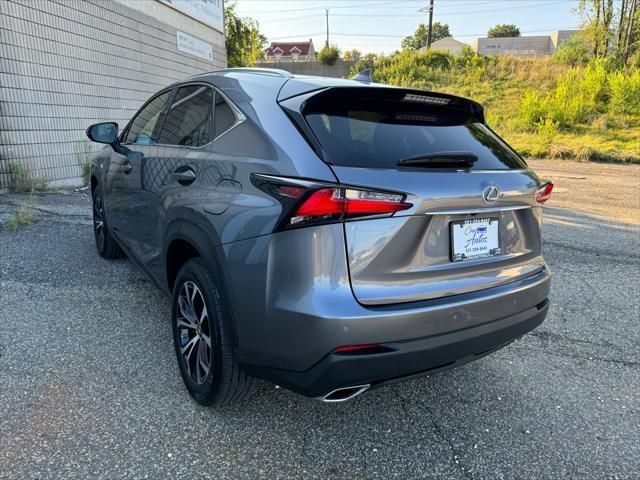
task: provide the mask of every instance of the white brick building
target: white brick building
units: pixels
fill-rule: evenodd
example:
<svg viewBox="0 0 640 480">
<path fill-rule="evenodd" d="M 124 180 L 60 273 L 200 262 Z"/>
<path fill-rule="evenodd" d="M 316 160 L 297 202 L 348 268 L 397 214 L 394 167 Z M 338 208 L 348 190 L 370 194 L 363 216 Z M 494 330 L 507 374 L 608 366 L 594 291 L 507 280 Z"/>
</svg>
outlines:
<svg viewBox="0 0 640 480">
<path fill-rule="evenodd" d="M 0 0 L 0 189 L 9 185 L 11 164 L 19 164 L 23 170 L 39 181 L 48 182 L 50 187 L 82 184 L 82 166 L 91 151 L 99 148 L 86 140 L 84 132 L 89 124 L 110 120 L 117 121 L 122 127 L 151 94 L 168 84 L 200 72 L 226 67 L 221 0 Z"/>
</svg>

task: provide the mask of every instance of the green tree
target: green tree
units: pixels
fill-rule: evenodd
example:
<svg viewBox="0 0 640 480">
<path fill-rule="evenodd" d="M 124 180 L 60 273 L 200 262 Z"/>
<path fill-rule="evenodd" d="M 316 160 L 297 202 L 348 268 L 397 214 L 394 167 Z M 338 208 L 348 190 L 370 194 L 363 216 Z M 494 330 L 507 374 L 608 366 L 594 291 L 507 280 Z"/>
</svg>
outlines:
<svg viewBox="0 0 640 480">
<path fill-rule="evenodd" d="M 321 62 L 327 65 L 334 65 L 340 56 L 340 49 L 336 46 L 329 46 L 323 48 L 317 53 L 316 58 Z"/>
<path fill-rule="evenodd" d="M 515 25 L 511 24 L 498 24 L 491 28 L 488 32 L 488 38 L 507 37 L 520 37 L 520 32 L 519 28 Z"/>
<path fill-rule="evenodd" d="M 416 50 L 426 46 L 428 41 L 428 27 L 424 24 L 419 24 L 419 25 L 413 35 L 408 36 L 403 39 L 401 44 L 403 49 Z M 444 24 L 439 22 L 434 22 L 432 25 L 432 43 L 443 38 L 450 37 L 449 27 L 448 24 Z"/>
<path fill-rule="evenodd" d="M 262 56 L 267 44 L 266 38 L 260 33 L 258 23 L 252 19 L 238 17 L 235 13 L 235 2 L 229 2 L 224 9 L 226 33 L 225 44 L 227 55 L 227 62 L 229 67 L 239 67 L 250 66 L 259 60 Z"/>
<path fill-rule="evenodd" d="M 354 76 L 358 73 L 364 70 L 369 68 L 374 69 L 374 65 L 377 58 L 377 54 L 369 53 L 357 60 L 357 61 L 350 71 L 349 77 Z"/>
<path fill-rule="evenodd" d="M 582 34 L 591 46 L 593 57 L 613 56 L 625 63 L 640 49 L 640 0 L 620 0 L 618 9 L 613 0 L 578 0 L 576 11 L 582 16 Z"/>
<path fill-rule="evenodd" d="M 360 51 L 356 49 L 346 51 L 343 55 L 343 59 L 349 61 L 358 61 L 361 57 L 361 53 Z"/>
</svg>

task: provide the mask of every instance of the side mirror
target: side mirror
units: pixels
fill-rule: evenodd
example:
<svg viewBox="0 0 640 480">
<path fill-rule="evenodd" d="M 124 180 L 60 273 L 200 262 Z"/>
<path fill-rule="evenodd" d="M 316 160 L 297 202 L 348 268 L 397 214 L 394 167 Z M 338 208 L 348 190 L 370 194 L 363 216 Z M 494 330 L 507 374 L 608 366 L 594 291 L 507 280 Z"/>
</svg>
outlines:
<svg viewBox="0 0 640 480">
<path fill-rule="evenodd" d="M 86 129 L 86 134 L 89 139 L 94 142 L 112 145 L 117 143 L 119 127 L 117 123 L 113 122 L 105 122 L 91 125 Z"/>
</svg>

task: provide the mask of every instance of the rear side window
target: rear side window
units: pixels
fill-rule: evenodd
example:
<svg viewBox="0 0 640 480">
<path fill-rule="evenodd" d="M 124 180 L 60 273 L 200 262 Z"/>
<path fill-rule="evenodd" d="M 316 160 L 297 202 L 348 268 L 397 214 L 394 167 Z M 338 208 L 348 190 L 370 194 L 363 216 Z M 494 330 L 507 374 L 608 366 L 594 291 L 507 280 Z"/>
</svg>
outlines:
<svg viewBox="0 0 640 480">
<path fill-rule="evenodd" d="M 159 95 L 150 101 L 136 116 L 133 120 L 124 140 L 124 143 L 144 145 L 151 145 L 156 143 L 154 134 L 160 115 L 169 99 L 172 92 L 168 91 Z"/>
<path fill-rule="evenodd" d="M 222 95 L 216 93 L 215 112 L 215 137 L 218 137 L 230 129 L 236 122 L 236 117 L 232 109 L 229 104 Z"/>
<path fill-rule="evenodd" d="M 319 101 L 312 98 L 305 109 L 305 117 L 318 141 L 329 157 L 330 162 L 336 165 L 373 168 L 398 168 L 397 163 L 402 160 L 423 155 L 458 152 L 468 152 L 478 157 L 471 169 L 513 169 L 526 168 L 526 164 L 501 140 L 486 127 L 468 114 L 445 107 L 396 99 L 350 97 L 343 95 L 325 96 Z"/>
<path fill-rule="evenodd" d="M 213 127 L 213 118 L 212 114 L 213 100 L 213 91 L 210 87 L 198 85 L 180 87 L 165 117 L 157 143 L 168 145 L 193 146 L 202 146 L 212 141 Z"/>
</svg>

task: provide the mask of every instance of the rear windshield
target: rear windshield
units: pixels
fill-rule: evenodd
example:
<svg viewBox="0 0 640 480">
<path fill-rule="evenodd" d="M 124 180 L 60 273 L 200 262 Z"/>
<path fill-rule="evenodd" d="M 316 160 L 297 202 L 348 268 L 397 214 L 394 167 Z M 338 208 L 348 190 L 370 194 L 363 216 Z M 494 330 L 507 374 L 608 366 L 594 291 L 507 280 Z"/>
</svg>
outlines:
<svg viewBox="0 0 640 480">
<path fill-rule="evenodd" d="M 438 153 L 468 152 L 478 157 L 471 169 L 515 169 L 526 168 L 526 164 L 502 141 L 486 127 L 468 114 L 446 107 L 396 99 L 386 100 L 379 98 L 349 98 L 342 94 L 332 96 L 324 95 L 320 98 L 312 98 L 305 109 L 305 117 L 320 144 L 328 155 L 330 163 L 343 166 L 375 168 L 396 168 L 399 161 L 409 158 Z"/>
</svg>

